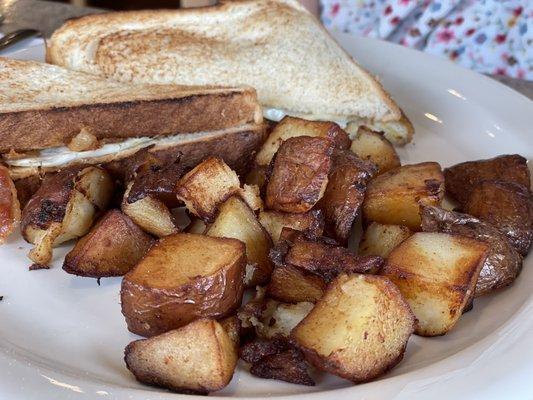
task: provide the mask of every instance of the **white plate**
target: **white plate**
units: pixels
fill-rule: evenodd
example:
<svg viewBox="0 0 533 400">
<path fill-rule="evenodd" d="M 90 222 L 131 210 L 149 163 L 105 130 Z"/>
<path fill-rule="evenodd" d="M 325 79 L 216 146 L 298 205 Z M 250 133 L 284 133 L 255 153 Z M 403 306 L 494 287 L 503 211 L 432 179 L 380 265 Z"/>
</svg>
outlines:
<svg viewBox="0 0 533 400">
<path fill-rule="evenodd" d="M 120 278 L 104 279 L 99 287 L 94 279 L 74 277 L 61 271 L 61 260 L 70 247 L 64 246 L 55 251 L 53 269 L 28 272 L 29 260 L 25 257 L 30 247 L 14 234 L 7 244 L 0 248 L 0 293 L 4 298 L 0 305 L 0 399 L 164 399 L 175 399 L 181 396 L 139 384 L 126 369 L 123 360 L 123 349 L 135 336 L 128 332 L 119 305 Z M 255 378 L 240 368 L 229 387 L 215 395 L 261 398 L 299 394 L 301 399 L 358 399 L 467 398 L 533 398 L 533 260 L 531 256 L 526 262 L 522 274 L 510 289 L 476 300 L 473 311 L 466 313 L 452 332 L 442 337 L 434 338 L 412 337 L 404 361 L 390 373 L 375 382 L 355 386 L 336 378 L 325 378 L 314 388 Z M 459 162 L 507 153 L 519 153 L 530 159 L 533 155 L 531 140 L 533 121 L 533 103 L 525 97 L 490 79 L 424 54 L 386 43 L 337 34 L 341 44 L 365 66 L 378 75 L 415 124 L 416 132 L 414 143 L 401 150 L 403 163 L 435 160 L 446 166 Z M 33 47 L 16 53 L 19 58 L 41 59 L 43 48 Z"/>
</svg>

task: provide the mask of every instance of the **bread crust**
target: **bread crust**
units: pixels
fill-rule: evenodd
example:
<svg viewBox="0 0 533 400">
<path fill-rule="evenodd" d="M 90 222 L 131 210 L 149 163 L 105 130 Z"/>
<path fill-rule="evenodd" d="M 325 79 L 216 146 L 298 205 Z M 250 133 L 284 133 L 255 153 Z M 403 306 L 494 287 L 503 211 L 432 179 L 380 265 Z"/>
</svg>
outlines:
<svg viewBox="0 0 533 400">
<path fill-rule="evenodd" d="M 0 152 L 32 150 L 65 145 L 84 128 L 99 139 L 118 139 L 145 136 L 165 136 L 183 133 L 219 130 L 247 124 L 260 123 L 261 119 L 255 93 L 252 89 L 244 89 L 240 91 L 230 91 L 223 93 L 201 93 L 179 97 L 154 100 L 137 100 L 113 103 L 99 103 L 4 113 L 0 114 Z"/>
</svg>

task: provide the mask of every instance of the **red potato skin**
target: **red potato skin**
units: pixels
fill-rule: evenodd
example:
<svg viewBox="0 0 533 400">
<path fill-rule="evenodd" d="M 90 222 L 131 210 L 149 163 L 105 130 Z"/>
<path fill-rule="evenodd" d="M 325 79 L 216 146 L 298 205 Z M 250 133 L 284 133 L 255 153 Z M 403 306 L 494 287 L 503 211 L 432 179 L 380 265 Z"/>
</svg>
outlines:
<svg viewBox="0 0 533 400">
<path fill-rule="evenodd" d="M 177 288 L 161 289 L 151 288 L 131 281 L 127 278 L 135 271 L 128 272 L 122 282 L 121 293 L 122 312 L 125 317 L 129 331 L 144 337 L 151 337 L 185 325 L 199 318 L 208 318 L 219 319 L 233 314 L 240 305 L 244 288 L 243 282 L 246 259 L 243 250 L 243 255 L 237 263 L 233 264 L 230 268 L 219 271 L 216 274 L 198 279 Z M 222 287 L 223 291 L 217 290 Z"/>
<path fill-rule="evenodd" d="M 273 159 L 273 166 L 266 192 L 266 202 L 267 208 L 279 211 L 298 213 L 308 212 L 322 197 L 328 181 L 328 176 L 331 166 L 331 158 L 334 148 L 334 143 L 330 138 L 301 136 L 288 139 L 283 143 Z"/>
<path fill-rule="evenodd" d="M 375 164 L 370 161 L 364 161 L 360 159 L 353 153 L 347 150 L 336 150 L 333 155 L 333 161 L 326 190 L 323 197 L 319 203 L 319 208 L 324 211 L 326 223 L 326 232 L 341 244 L 346 245 L 351 233 L 353 224 L 359 212 L 365 196 L 366 186 L 368 182 L 377 172 L 377 168 Z"/>
<path fill-rule="evenodd" d="M 462 205 L 466 203 L 473 188 L 479 183 L 484 180 L 497 180 L 519 184 L 525 187 L 529 190 L 531 188 L 530 175 L 526 159 L 519 155 L 516 154 L 512 155 L 503 155 L 490 159 L 464 162 L 445 169 L 444 172 L 446 188 L 446 192 L 450 195 Z"/>
<path fill-rule="evenodd" d="M 78 173 L 85 167 L 81 166 L 67 168 L 56 174 L 46 176 L 41 186 L 28 202 L 22 213 L 21 226 L 21 231 L 24 238 L 28 240 L 24 235 L 27 225 L 34 225 L 42 229 L 47 229 L 52 222 L 61 222 L 65 216 L 66 206 L 70 198 L 70 194 L 74 187 L 75 181 Z"/>
</svg>

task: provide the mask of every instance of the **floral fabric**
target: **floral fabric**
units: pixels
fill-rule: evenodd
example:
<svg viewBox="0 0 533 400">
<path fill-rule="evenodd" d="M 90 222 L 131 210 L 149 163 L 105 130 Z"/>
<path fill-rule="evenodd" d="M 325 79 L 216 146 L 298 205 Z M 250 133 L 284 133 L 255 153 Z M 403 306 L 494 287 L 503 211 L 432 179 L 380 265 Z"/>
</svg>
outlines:
<svg viewBox="0 0 533 400">
<path fill-rule="evenodd" d="M 448 58 L 466 67 L 485 73 L 507 76 L 522 79 L 533 80 L 533 0 L 367 0 L 321 0 L 321 18 L 327 28 L 375 38 L 385 39 Z"/>
</svg>

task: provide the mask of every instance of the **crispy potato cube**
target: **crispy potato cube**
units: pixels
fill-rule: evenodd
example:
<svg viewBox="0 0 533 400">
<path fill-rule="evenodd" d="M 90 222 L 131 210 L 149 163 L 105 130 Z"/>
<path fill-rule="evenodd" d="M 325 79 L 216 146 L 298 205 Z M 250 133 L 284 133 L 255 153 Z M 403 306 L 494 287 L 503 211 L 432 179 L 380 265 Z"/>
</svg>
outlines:
<svg viewBox="0 0 533 400">
<path fill-rule="evenodd" d="M 368 256 L 372 255 L 379 256 L 386 258 L 392 250 L 412 234 L 408 227 L 397 225 L 386 225 L 374 222 L 372 222 L 366 229 L 363 234 L 359 247 L 359 254 Z"/>
<path fill-rule="evenodd" d="M 208 228 L 208 227 L 205 222 L 201 219 L 194 217 L 193 219 L 187 227 L 186 230 L 187 233 L 200 234 L 205 234 L 205 233 Z"/>
<path fill-rule="evenodd" d="M 402 146 L 410 142 L 414 134 L 414 127 L 403 111 L 402 110 L 400 120 L 396 121 L 390 121 L 384 122 L 380 121 L 362 120 L 350 122 L 346 128 L 346 132 L 352 137 L 356 136 L 359 129 L 363 127 L 372 131 L 382 133 L 385 138 L 393 144 L 398 146 Z"/>
<path fill-rule="evenodd" d="M 305 271 L 313 273 L 321 277 L 325 282 L 329 282 L 342 272 L 361 273 L 369 273 L 374 274 L 378 272 L 383 263 L 383 258 L 374 256 L 364 257 L 358 256 L 352 253 L 346 248 L 298 238 L 289 249 L 285 257 L 285 263 L 293 266 Z"/>
<path fill-rule="evenodd" d="M 251 287 L 268 282 L 272 271 L 272 265 L 268 257 L 269 251 L 272 246 L 272 242 L 267 232 L 261 225 L 253 212 L 247 204 L 237 196 L 232 196 L 219 207 L 219 212 L 214 222 L 208 229 L 206 233 L 208 236 L 233 238 L 242 241 L 246 246 L 247 263 L 248 262 L 245 280 L 245 285 Z"/>
<path fill-rule="evenodd" d="M 305 361 L 301 352 L 295 348 L 291 348 L 276 354 L 267 355 L 251 366 L 250 371 L 252 375 L 267 379 L 274 379 L 284 381 L 295 384 L 310 386 L 314 386 L 315 382 L 308 373 L 308 365 Z"/>
<path fill-rule="evenodd" d="M 313 274 L 288 265 L 276 266 L 272 272 L 271 279 L 267 287 L 267 292 L 270 297 L 277 300 L 288 303 L 309 302 L 315 302 L 323 296 L 326 284 L 322 278 Z"/>
<path fill-rule="evenodd" d="M 301 302 L 294 304 L 287 304 L 272 300 L 268 300 L 266 303 L 265 308 L 255 328 L 259 337 L 269 339 L 281 337 L 288 338 L 291 332 L 294 328 L 313 308 L 315 304 L 308 302 Z"/>
<path fill-rule="evenodd" d="M 474 293 L 476 282 L 486 257 L 488 248 L 487 244 L 471 238 L 443 233 L 418 232 L 414 234 L 403 242 L 391 252 L 381 273 L 393 281 L 398 287 L 418 320 L 415 333 L 424 336 L 436 336 L 445 334 L 455 325 Z"/>
<path fill-rule="evenodd" d="M 234 345 L 238 352 L 240 341 L 240 328 L 241 330 L 240 322 L 236 314 L 225 318 L 218 321 L 223 328 L 225 329 L 227 333 Z"/>
<path fill-rule="evenodd" d="M 29 201 L 23 211 L 21 221 L 21 231 L 25 240 L 36 246 L 29 252 L 29 257 L 36 265 L 48 265 L 52 258 L 52 247 L 86 234 L 90 229 L 98 213 L 106 208 L 110 201 L 113 193 L 113 183 L 108 173 L 99 167 L 70 167 L 52 175 L 46 176 L 40 188 Z"/>
<path fill-rule="evenodd" d="M 126 190 L 121 206 L 122 211 L 136 224 L 145 231 L 157 237 L 164 237 L 178 232 L 179 230 L 172 214 L 166 205 L 160 200 L 151 195 L 147 195 L 137 200 L 133 197 L 134 202 L 129 203 L 130 199 L 129 193 L 132 186 L 131 183 Z"/>
<path fill-rule="evenodd" d="M 346 245 L 351 234 L 353 225 L 365 197 L 366 186 L 369 180 L 373 177 L 376 172 L 376 167 L 372 162 L 359 159 L 356 155 L 347 150 L 336 150 L 333 154 L 333 160 L 328 183 L 323 197 L 317 206 L 324 211 L 325 217 L 325 229 L 329 237 L 334 237 L 341 245 Z"/>
<path fill-rule="evenodd" d="M 240 190 L 240 183 L 237 175 L 222 159 L 215 157 L 211 157 L 199 164 L 180 179 L 176 189 L 178 199 L 184 202 L 189 212 L 209 222 L 214 219 L 218 205 L 223 202 L 229 197 Z"/>
<path fill-rule="evenodd" d="M 136 340 L 128 345 L 125 350 L 125 361 L 128 368 L 138 381 L 151 385 L 160 386 L 177 392 L 205 394 L 224 388 L 231 380 L 235 369 L 238 358 L 237 352 L 230 337 L 222 326 L 217 321 L 206 319 L 200 319 L 180 328 L 149 339 Z"/>
<path fill-rule="evenodd" d="M 283 142 L 275 158 L 271 175 L 266 190 L 266 204 L 267 208 L 285 212 L 303 213 L 308 211 L 323 197 L 328 181 L 328 176 L 330 169 L 334 142 L 330 138 L 301 136 L 289 139 Z"/>
<path fill-rule="evenodd" d="M 474 216 L 494 226 L 502 232 L 519 253 L 526 256 L 533 240 L 533 199 L 530 191 L 523 186 L 515 183 L 502 181 L 482 181 L 471 190 L 470 195 L 463 208 L 466 213 Z"/>
<path fill-rule="evenodd" d="M 516 155 L 503 155 L 490 159 L 464 162 L 445 169 L 444 172 L 446 187 L 446 192 L 461 204 L 463 204 L 468 200 L 471 190 L 480 182 L 484 180 L 497 180 L 515 183 L 522 185 L 530 190 L 530 173 L 527 165 L 527 161 L 523 156 Z"/>
<path fill-rule="evenodd" d="M 323 370 L 355 382 L 364 382 L 382 375 L 401 361 L 409 338 L 413 331 L 415 319 L 410 309 L 398 290 L 388 279 L 377 276 L 353 274 L 341 274 L 329 285 L 325 294 L 317 303 L 311 312 L 292 330 L 291 337 L 302 351 L 310 363 Z"/>
<path fill-rule="evenodd" d="M 363 204 L 363 215 L 366 222 L 378 222 L 383 224 L 404 225 L 413 230 L 420 230 L 419 204 L 439 206 L 444 194 L 444 179 L 439 164 L 434 162 L 426 162 L 421 164 L 406 165 L 380 175 L 371 181 L 367 188 L 365 200 Z"/>
<path fill-rule="evenodd" d="M 7 238 L 13 231 L 20 221 L 21 215 L 20 203 L 19 202 L 15 185 L 11 179 L 9 174 L 9 170 L 0 164 L 0 244 L 3 244 Z"/>
<path fill-rule="evenodd" d="M 476 284 L 475 296 L 481 296 L 499 288 L 505 287 L 513 282 L 519 274 L 522 268 L 522 258 L 509 242 L 504 234 L 491 225 L 469 215 L 445 210 L 437 207 L 427 206 L 421 206 L 423 230 L 427 232 L 441 232 L 462 235 L 486 242 L 489 246 L 489 251 Z"/>
<path fill-rule="evenodd" d="M 335 143 L 335 147 L 346 149 L 350 147 L 350 140 L 347 134 L 336 124 L 332 122 L 316 121 L 311 121 L 293 117 L 284 117 L 274 128 L 256 156 L 255 162 L 259 166 L 268 166 L 284 141 L 294 137 L 306 136 L 311 137 L 323 137 L 332 139 Z"/>
<path fill-rule="evenodd" d="M 320 210 L 312 210 L 306 213 L 287 213 L 275 211 L 270 211 L 262 210 L 259 215 L 259 220 L 262 225 L 270 235 L 275 245 L 279 241 L 280 235 L 284 227 L 286 227 L 301 231 L 305 231 L 315 236 L 320 236 L 323 234 L 324 224 L 324 213 Z"/>
<path fill-rule="evenodd" d="M 62 268 L 67 272 L 75 275 L 99 278 L 113 276 L 122 276 L 134 267 L 150 248 L 154 241 L 150 236 L 145 233 L 129 218 L 117 210 L 111 210 L 106 213 L 95 225 L 88 234 L 81 238 L 66 256 Z"/>
<path fill-rule="evenodd" d="M 400 159 L 393 146 L 383 135 L 382 133 L 372 131 L 363 127 L 358 129 L 358 134 L 352 142 L 351 151 L 356 154 L 360 159 L 372 161 L 378 168 L 377 175 L 381 174 L 387 171 L 401 166 Z"/>
<path fill-rule="evenodd" d="M 257 186 L 262 193 L 267 182 L 267 178 L 268 166 L 259 166 L 255 165 L 247 174 L 245 178 L 245 183 L 249 185 L 253 185 Z"/>
<path fill-rule="evenodd" d="M 130 331 L 143 336 L 153 336 L 185 325 L 198 318 L 221 318 L 231 314 L 238 308 L 242 300 L 244 272 L 246 263 L 245 245 L 238 240 L 226 238 L 217 238 L 191 234 L 175 234 L 163 238 L 151 248 L 138 265 L 123 278 L 121 290 L 122 311 Z"/>
<path fill-rule="evenodd" d="M 147 162 L 137 169 L 137 173 L 129 190 L 126 200 L 129 203 L 134 203 L 148 196 L 161 202 L 166 206 L 170 208 L 178 207 L 180 204 L 176 196 L 176 185 L 180 178 L 183 174 L 184 170 L 183 164 L 178 160 L 172 163 L 160 165 L 161 160 L 151 160 L 149 156 Z"/>
<path fill-rule="evenodd" d="M 240 197 L 244 200 L 249 207 L 255 212 L 263 209 L 263 200 L 261 199 L 259 186 L 253 185 L 244 184 L 242 189 L 239 192 Z"/>
</svg>

